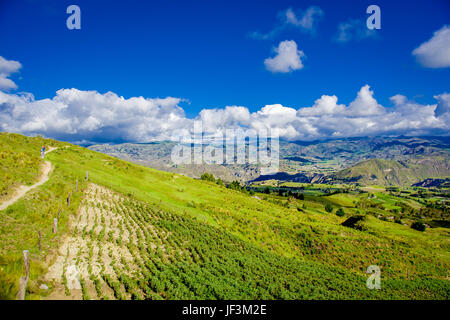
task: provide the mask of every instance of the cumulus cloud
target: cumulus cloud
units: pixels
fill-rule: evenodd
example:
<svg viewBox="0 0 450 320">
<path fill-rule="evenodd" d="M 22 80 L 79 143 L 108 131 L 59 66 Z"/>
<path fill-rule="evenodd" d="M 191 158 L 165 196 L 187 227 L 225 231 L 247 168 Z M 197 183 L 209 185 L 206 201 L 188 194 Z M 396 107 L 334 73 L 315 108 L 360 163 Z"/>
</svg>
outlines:
<svg viewBox="0 0 450 320">
<path fill-rule="evenodd" d="M 302 108 L 298 110 L 298 116 L 314 116 L 325 115 L 340 114 L 345 111 L 345 105 L 338 105 L 337 102 L 338 98 L 334 95 L 332 96 L 322 95 L 321 99 L 317 99 L 312 107 L 308 107 Z"/>
<path fill-rule="evenodd" d="M 249 110 L 245 107 L 241 106 L 226 106 L 225 109 L 204 109 L 200 112 L 198 117 L 202 122 L 203 129 L 207 132 L 214 132 L 218 130 L 223 131 L 230 128 L 237 128 L 243 125 L 247 125 L 250 119 L 250 114 Z"/>
<path fill-rule="evenodd" d="M 450 67 L 450 26 L 444 26 L 439 30 L 434 33 L 432 38 L 425 42 L 421 44 L 418 48 L 414 49 L 412 53 L 415 57 L 418 62 L 423 66 L 429 68 L 441 68 Z"/>
<path fill-rule="evenodd" d="M 158 98 L 154 99 L 135 97 L 128 99 L 123 98 L 112 92 L 101 94 L 96 91 L 82 91 L 75 89 L 62 89 L 56 92 L 56 96 L 50 99 L 35 100 L 31 94 L 8 94 L 0 91 L 0 127 L 1 131 L 18 132 L 29 134 L 39 134 L 72 141 L 79 141 L 83 140 L 100 142 L 105 141 L 144 141 L 169 139 L 173 130 L 189 126 L 189 121 L 185 116 L 183 109 L 178 105 L 182 99 L 169 97 L 162 99 Z"/>
<path fill-rule="evenodd" d="M 338 98 L 334 95 L 322 95 L 312 106 L 296 109 L 279 104 L 267 105 L 252 113 L 244 106 L 228 106 L 222 109 L 203 109 L 195 119 L 186 118 L 184 111 L 179 105 L 183 100 L 179 98 L 153 98 L 135 97 L 126 99 L 111 92 L 102 94 L 96 91 L 82 91 L 75 89 L 60 89 L 53 98 L 37 100 L 30 94 L 12 94 L 0 91 L 0 130 L 31 135 L 37 134 L 73 142 L 86 141 L 98 143 L 107 142 L 141 142 L 181 138 L 193 132 L 194 121 L 200 120 L 206 133 L 210 135 L 221 135 L 228 129 L 254 130 L 258 132 L 269 129 L 278 131 L 281 138 L 292 140 L 308 140 L 390 134 L 420 135 L 425 134 L 448 134 L 450 115 L 450 94 L 446 93 L 435 96 L 437 104 L 423 105 L 415 102 L 402 95 L 396 95 L 390 98 L 394 106 L 387 109 L 377 102 L 369 86 L 365 85 L 357 93 L 355 99 L 347 105 L 338 103 Z"/>
<path fill-rule="evenodd" d="M 334 37 L 333 40 L 340 43 L 345 43 L 356 40 L 357 41 L 363 40 L 363 39 L 376 37 L 376 31 L 368 29 L 365 22 L 359 19 L 351 19 L 341 23 L 339 23 L 337 33 Z"/>
<path fill-rule="evenodd" d="M 437 117 L 445 116 L 450 117 L 450 94 L 448 93 L 442 93 L 444 94 L 434 96 L 434 97 L 438 102 L 435 111 L 436 118 Z"/>
<path fill-rule="evenodd" d="M 253 32 L 249 35 L 255 39 L 269 39 L 279 34 L 283 31 L 289 28 L 293 28 L 301 31 L 307 33 L 314 34 L 317 28 L 318 23 L 322 18 L 324 14 L 323 10 L 319 7 L 315 6 L 309 6 L 305 11 L 299 10 L 295 11 L 291 7 L 278 13 L 278 24 L 270 31 L 267 33 Z"/>
<path fill-rule="evenodd" d="M 377 102 L 374 93 L 367 84 L 358 91 L 354 100 L 347 105 L 338 103 L 338 97 L 334 95 L 323 95 L 308 107 L 293 108 L 277 104 L 267 105 L 255 112 L 250 112 L 245 106 L 228 106 L 222 109 L 203 109 L 195 119 L 186 118 L 185 113 L 180 105 L 184 100 L 176 97 L 156 98 L 132 97 L 127 99 L 112 92 L 82 91 L 74 88 L 58 90 L 53 98 L 36 100 L 31 93 L 11 93 L 0 91 L 0 131 L 16 132 L 31 135 L 40 134 L 44 136 L 76 143 L 133 142 L 142 142 L 162 140 L 189 140 L 189 136 L 195 131 L 195 124 L 201 123 L 204 131 L 209 137 L 222 135 L 229 129 L 253 130 L 259 132 L 269 129 L 273 132 L 278 132 L 280 137 L 289 140 L 308 140 L 391 134 L 421 135 L 426 134 L 448 134 L 450 118 L 450 93 L 444 93 L 434 96 L 438 103 L 427 105 L 420 104 L 400 94 L 391 97 L 392 107 L 386 108 Z M 271 67 L 280 70 L 291 70 L 299 66 L 283 60 L 284 51 L 280 44 L 277 56 L 270 61 Z M 5 74 L 17 71 L 20 67 L 20 63 L 5 63 L 2 59 L 0 69 Z M 294 47 L 294 52 L 299 55 L 295 42 L 286 41 L 285 43 Z"/>
<path fill-rule="evenodd" d="M 13 73 L 15 73 L 19 71 L 19 70 L 22 66 L 18 61 L 8 60 L 7 60 L 1 56 L 0 57 L 0 90 L 4 90 L 7 91 L 13 89 L 17 89 L 17 85 L 11 80 L 7 78 Z"/>
<path fill-rule="evenodd" d="M 278 48 L 273 49 L 277 55 L 274 57 L 265 59 L 264 63 L 266 67 L 266 69 L 274 73 L 285 73 L 304 68 L 301 58 L 305 56 L 302 50 L 298 50 L 296 42 L 292 40 L 287 40 L 279 43 Z"/>
</svg>

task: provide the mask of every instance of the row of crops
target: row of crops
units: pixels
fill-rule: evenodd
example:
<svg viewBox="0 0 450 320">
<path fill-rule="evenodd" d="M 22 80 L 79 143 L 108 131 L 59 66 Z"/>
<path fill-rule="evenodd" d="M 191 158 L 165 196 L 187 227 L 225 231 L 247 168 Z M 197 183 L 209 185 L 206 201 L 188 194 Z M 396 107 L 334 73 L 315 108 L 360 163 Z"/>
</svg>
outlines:
<svg viewBox="0 0 450 320">
<path fill-rule="evenodd" d="M 71 296 L 76 290 L 70 290 L 65 271 L 69 265 L 76 264 L 80 271 L 81 294 L 84 299 L 303 299 L 374 298 L 389 295 L 396 298 L 396 290 L 389 293 L 367 290 L 366 279 L 348 271 L 294 258 L 287 258 L 251 245 L 235 236 L 190 217 L 161 210 L 158 204 L 150 204 L 115 195 L 106 189 L 91 184 L 68 245 L 61 276 L 65 289 L 65 294 Z"/>
</svg>

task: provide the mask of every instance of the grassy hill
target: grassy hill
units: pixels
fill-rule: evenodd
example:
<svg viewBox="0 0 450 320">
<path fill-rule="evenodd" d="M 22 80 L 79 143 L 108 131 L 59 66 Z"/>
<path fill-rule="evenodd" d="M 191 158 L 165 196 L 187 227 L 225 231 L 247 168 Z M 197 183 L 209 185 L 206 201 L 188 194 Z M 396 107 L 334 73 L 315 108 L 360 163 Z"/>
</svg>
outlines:
<svg viewBox="0 0 450 320">
<path fill-rule="evenodd" d="M 411 159 L 407 161 L 403 161 L 380 159 L 372 159 L 364 161 L 346 169 L 342 170 L 330 177 L 334 180 L 347 181 L 356 181 L 361 184 L 366 185 L 381 185 L 388 186 L 393 185 L 408 186 L 428 178 L 444 178 L 450 176 L 450 163 L 448 157 L 425 157 L 423 158 Z"/>
<path fill-rule="evenodd" d="M 40 137 L 32 138 L 27 137 L 16 134 L 12 134 L 0 132 L 0 170 L 1 174 L 0 185 L 0 201 L 8 197 L 18 185 L 31 185 L 37 180 L 43 161 L 40 156 L 40 150 L 43 145 L 51 144 L 56 146 L 60 143 L 50 139 L 44 139 Z"/>
<path fill-rule="evenodd" d="M 280 202 L 265 200 L 209 182 L 144 167 L 73 145 L 58 143 L 59 148 L 46 156 L 55 166 L 49 181 L 0 213 L 0 298 L 15 298 L 18 280 L 23 273 L 21 253 L 25 248 L 31 252 L 31 280 L 27 297 L 33 299 L 45 297 L 48 293 L 38 288 L 44 281 L 54 293 L 62 286 L 69 296 L 73 295 L 58 272 L 56 280 L 49 282 L 46 277 L 55 264 L 66 266 L 68 261 L 75 261 L 83 268 L 82 297 L 166 299 L 182 298 L 302 299 L 448 299 L 450 290 L 447 274 L 450 262 L 448 229 L 435 228 L 420 232 L 403 225 L 382 221 L 367 215 L 367 230 L 361 231 L 341 226 L 346 219 L 324 209 L 326 203 L 310 197 L 287 206 Z M 32 139 L 17 135 L 12 142 L 1 135 L 0 145 L 8 144 L 12 150 L 7 157 L 13 157 L 20 143 L 24 152 L 34 153 L 35 145 Z M 382 290 L 366 289 L 366 268 L 374 263 L 382 269 Z M 61 204 L 62 211 L 57 234 L 51 232 L 52 222 Z M 37 233 L 40 229 L 43 235 L 42 252 L 38 248 Z M 70 207 L 65 199 L 72 192 Z M 79 191 L 75 191 L 75 180 L 79 180 Z M 89 182 L 83 181 L 88 170 Z M 357 211 L 347 209 L 347 215 Z"/>
</svg>

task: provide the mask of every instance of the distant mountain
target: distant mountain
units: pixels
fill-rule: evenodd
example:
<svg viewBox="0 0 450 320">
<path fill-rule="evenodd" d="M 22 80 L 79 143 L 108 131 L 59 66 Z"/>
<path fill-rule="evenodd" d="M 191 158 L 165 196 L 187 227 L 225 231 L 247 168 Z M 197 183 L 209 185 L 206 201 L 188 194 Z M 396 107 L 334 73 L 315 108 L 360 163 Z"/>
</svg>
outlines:
<svg viewBox="0 0 450 320">
<path fill-rule="evenodd" d="M 416 159 L 402 160 L 370 159 L 359 163 L 349 168 L 340 171 L 327 177 L 324 181 L 331 182 L 356 182 L 363 185 L 381 185 L 388 186 L 392 185 L 407 186 L 413 185 L 422 180 L 429 178 L 445 177 L 450 176 L 450 167 L 449 158 L 437 157 L 429 157 Z"/>
<path fill-rule="evenodd" d="M 226 181 L 237 180 L 245 182 L 249 181 L 273 179 L 304 182 L 308 180 L 317 181 L 330 181 L 342 179 L 364 183 L 377 183 L 385 185 L 415 183 L 426 178 L 437 177 L 447 173 L 450 150 L 450 137 L 410 137 L 400 136 L 398 137 L 375 137 L 353 138 L 308 142 L 298 142 L 280 141 L 280 172 L 275 176 L 261 176 L 259 167 L 253 164 L 239 165 L 235 164 L 223 165 L 198 165 L 194 164 L 184 165 L 175 165 L 171 160 L 171 152 L 176 143 L 167 141 L 138 144 L 131 143 L 112 145 L 91 145 L 90 149 L 160 170 L 179 173 L 198 178 L 203 172 L 210 172 Z M 365 163 L 371 159 L 389 160 L 387 162 L 378 161 Z M 351 171 L 342 171 L 346 169 Z"/>
</svg>

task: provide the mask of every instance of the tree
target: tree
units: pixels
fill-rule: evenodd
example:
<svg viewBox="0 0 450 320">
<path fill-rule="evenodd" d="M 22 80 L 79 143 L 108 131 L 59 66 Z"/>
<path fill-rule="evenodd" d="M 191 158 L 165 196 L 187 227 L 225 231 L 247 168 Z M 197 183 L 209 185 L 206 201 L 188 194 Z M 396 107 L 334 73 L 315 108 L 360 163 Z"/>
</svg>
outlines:
<svg viewBox="0 0 450 320">
<path fill-rule="evenodd" d="M 202 174 L 200 178 L 201 178 L 201 180 L 211 181 L 212 182 L 216 182 L 216 180 L 213 174 L 211 174 L 206 172 Z"/>
<path fill-rule="evenodd" d="M 242 189 L 242 188 L 239 181 L 235 180 L 236 181 L 231 182 L 228 187 L 229 188 L 233 190 L 241 191 Z"/>
<path fill-rule="evenodd" d="M 343 217 L 345 214 L 344 210 L 342 208 L 338 208 L 338 209 L 335 214 L 340 217 Z"/>
<path fill-rule="evenodd" d="M 416 221 L 412 223 L 411 228 L 421 232 L 425 231 L 426 227 L 425 224 L 419 221 Z"/>
</svg>

